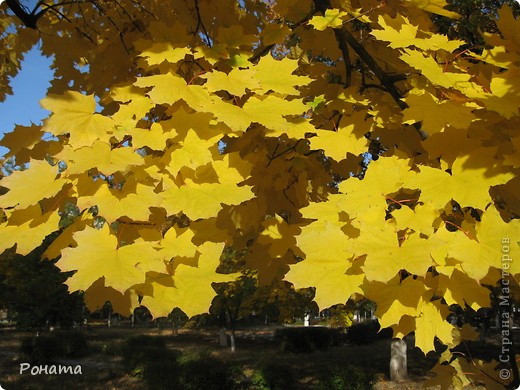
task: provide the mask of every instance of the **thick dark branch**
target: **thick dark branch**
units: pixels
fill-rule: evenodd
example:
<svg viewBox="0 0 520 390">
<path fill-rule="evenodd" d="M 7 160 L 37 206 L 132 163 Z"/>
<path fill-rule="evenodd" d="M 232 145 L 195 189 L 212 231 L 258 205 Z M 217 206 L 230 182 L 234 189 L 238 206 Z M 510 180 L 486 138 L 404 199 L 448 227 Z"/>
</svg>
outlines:
<svg viewBox="0 0 520 390">
<path fill-rule="evenodd" d="M 341 50 L 341 46 L 348 44 L 356 53 L 360 58 L 370 69 L 380 81 L 382 85 L 394 99 L 401 109 L 407 108 L 406 103 L 401 100 L 401 95 L 393 83 L 394 83 L 391 77 L 386 74 L 373 58 L 349 31 L 344 27 L 335 30 L 337 39 Z M 324 14 L 327 9 L 331 8 L 330 0 L 314 0 L 314 3 L 317 9 Z"/>
<path fill-rule="evenodd" d="M 17 0 L 6 0 L 6 3 L 9 8 L 22 22 L 26 27 L 33 29 L 37 29 L 37 22 L 40 16 L 33 13 L 26 12 L 28 11 L 23 8 Z"/>
<path fill-rule="evenodd" d="M 262 57 L 271 51 L 271 50 L 275 45 L 276 44 L 272 44 L 268 45 L 259 49 L 250 59 L 249 57 L 249 61 L 254 64 L 257 64 L 261 57 Z"/>
<path fill-rule="evenodd" d="M 334 30 L 337 42 L 342 53 L 343 59 L 345 66 L 346 70 L 346 74 L 345 87 L 348 88 L 351 84 L 352 66 L 350 62 L 349 50 L 348 48 L 347 41 L 343 35 L 343 29 L 336 29 Z"/>
<path fill-rule="evenodd" d="M 401 93 L 394 84 L 396 81 L 406 79 L 406 77 L 399 75 L 391 75 L 385 72 L 357 39 L 344 27 L 335 30 L 340 50 L 342 46 L 348 44 L 379 80 L 382 86 L 392 97 L 399 107 L 403 110 L 409 107 L 402 99 Z M 331 8 L 330 0 L 314 0 L 315 8 L 324 14 L 327 9 Z M 415 124 L 414 126 L 423 140 L 427 138 L 427 134 L 421 129 L 419 124 Z"/>
<path fill-rule="evenodd" d="M 18 17 L 27 28 L 37 29 L 37 23 L 40 18 L 48 11 L 56 11 L 61 17 L 65 16 L 60 12 L 55 9 L 60 6 L 77 3 L 81 2 L 78 0 L 70 1 L 48 5 L 43 1 L 38 1 L 34 9 L 30 12 L 16 0 L 6 0 L 6 3 L 11 11 Z M 41 7 L 40 11 L 37 10 Z"/>
</svg>

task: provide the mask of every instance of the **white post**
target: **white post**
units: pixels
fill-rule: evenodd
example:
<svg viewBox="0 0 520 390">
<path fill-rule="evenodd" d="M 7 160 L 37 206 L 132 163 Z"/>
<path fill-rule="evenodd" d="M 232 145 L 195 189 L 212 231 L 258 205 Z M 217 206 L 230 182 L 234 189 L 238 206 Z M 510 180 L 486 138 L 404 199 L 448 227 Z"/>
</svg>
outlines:
<svg viewBox="0 0 520 390">
<path fill-rule="evenodd" d="M 406 341 L 402 339 L 393 339 L 391 343 L 390 371 L 390 377 L 391 381 L 399 382 L 404 381 L 407 377 L 407 348 Z"/>
</svg>

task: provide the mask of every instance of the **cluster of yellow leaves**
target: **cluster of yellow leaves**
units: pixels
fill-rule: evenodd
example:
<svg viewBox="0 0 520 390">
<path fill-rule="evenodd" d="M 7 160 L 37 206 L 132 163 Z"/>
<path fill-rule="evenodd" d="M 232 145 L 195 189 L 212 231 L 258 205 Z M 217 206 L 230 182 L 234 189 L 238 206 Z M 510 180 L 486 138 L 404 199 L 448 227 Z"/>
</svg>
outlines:
<svg viewBox="0 0 520 390">
<path fill-rule="evenodd" d="M 61 228 L 60 234 L 45 254 L 50 257 L 61 255 L 58 265 L 63 271 L 77 271 L 67 282 L 71 290 L 84 290 L 88 306 L 95 310 L 108 298 L 117 312 L 128 314 L 141 303 L 156 316 L 165 316 L 176 306 L 191 315 L 207 311 L 215 294 L 211 284 L 233 280 L 236 275 L 216 272 L 225 245 L 244 251 L 248 266 L 257 270 L 260 283 L 285 279 L 297 288 L 314 287 L 320 309 L 361 295 L 377 303 L 377 317 L 383 327 L 392 327 L 397 338 L 415 332 L 416 343 L 425 353 L 434 349 L 435 337 L 452 348 L 471 334 L 446 322 L 450 304 L 477 309 L 490 305 L 488 285 L 495 285 L 505 273 L 517 282 L 520 275 L 520 263 L 514 261 L 504 270 L 503 247 L 513 260 L 519 257 L 518 189 L 519 105 L 517 90 L 520 58 L 519 23 L 505 7 L 500 10 L 499 33 L 485 35 L 490 47 L 478 54 L 459 51 L 463 43 L 432 31 L 429 13 L 455 18 L 444 0 L 368 3 L 357 9 L 350 0 L 310 18 L 311 1 L 252 2 L 249 10 L 232 1 L 201 1 L 197 10 L 181 0 L 169 3 L 148 0 L 137 6 L 134 24 L 109 13 L 120 25 L 119 31 L 97 36 L 98 48 L 88 46 L 81 57 L 68 31 L 63 40 L 76 62 L 66 66 L 59 51 L 56 56 L 57 81 L 41 105 L 52 113 L 42 126 L 20 127 L 0 141 L 21 168 L 1 179 L 0 252 L 17 244 L 17 252 L 27 254 L 49 234 Z M 348 70 L 334 32 L 342 29 L 359 42 L 390 79 L 401 96 L 399 100 L 378 84 L 377 72 Z M 462 362 L 439 367 L 440 380 L 464 385 Z M 369 151 L 373 158 L 364 173 L 359 166 Z M 78 214 L 62 228 L 71 204 Z M 360 19 L 370 31 L 352 28 L 351 21 Z M 362 62 L 367 59 L 350 47 L 349 56 Z M 109 58 L 115 62 L 113 74 L 104 65 Z M 75 71 L 88 64 L 88 76 Z M 169 20 L 173 9 L 176 22 Z"/>
</svg>

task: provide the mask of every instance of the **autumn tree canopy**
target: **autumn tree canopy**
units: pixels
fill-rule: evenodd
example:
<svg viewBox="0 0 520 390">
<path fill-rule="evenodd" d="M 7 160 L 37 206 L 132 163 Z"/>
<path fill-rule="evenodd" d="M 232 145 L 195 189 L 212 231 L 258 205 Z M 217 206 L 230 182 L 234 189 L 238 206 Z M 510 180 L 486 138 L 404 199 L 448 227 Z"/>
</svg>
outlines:
<svg viewBox="0 0 520 390">
<path fill-rule="evenodd" d="M 35 45 L 53 59 L 54 80 L 41 105 L 51 113 L 42 125 L 18 126 L 0 141 L 9 150 L 3 159 L 20 168 L 0 180 L 0 252 L 16 246 L 17 253 L 27 254 L 53 232 L 61 233 L 45 253 L 63 271 L 77 271 L 66 281 L 70 291 L 84 290 L 88 306 L 95 309 L 110 299 L 115 310 L 126 315 L 141 304 L 158 318 L 179 306 L 188 316 L 207 311 L 215 294 L 214 283 L 234 280 L 238 275 L 216 273 L 224 247 L 246 252 L 247 267 L 256 270 L 260 285 L 283 279 L 298 288 L 316 287 L 315 300 L 321 309 L 361 296 L 376 302 L 381 327 L 392 327 L 396 338 L 415 332 L 415 344 L 426 353 L 435 349 L 436 339 L 446 346 L 432 382 L 460 386 L 479 379 L 499 388 L 513 378 L 502 376 L 501 367 L 514 374 L 515 353 L 507 350 L 508 363 L 470 361 L 449 349 L 474 336 L 471 327 L 458 328 L 446 321 L 451 304 L 476 309 L 490 305 L 489 287 L 501 287 L 505 301 L 519 277 L 520 155 L 520 23 L 509 4 L 482 14 L 491 25 L 474 27 L 443 0 L 218 0 L 113 0 L 39 1 L 34 9 L 22 1 L 6 0 L 0 7 L 1 40 L 0 99 L 10 92 L 9 80 L 18 71 L 23 53 Z"/>
</svg>

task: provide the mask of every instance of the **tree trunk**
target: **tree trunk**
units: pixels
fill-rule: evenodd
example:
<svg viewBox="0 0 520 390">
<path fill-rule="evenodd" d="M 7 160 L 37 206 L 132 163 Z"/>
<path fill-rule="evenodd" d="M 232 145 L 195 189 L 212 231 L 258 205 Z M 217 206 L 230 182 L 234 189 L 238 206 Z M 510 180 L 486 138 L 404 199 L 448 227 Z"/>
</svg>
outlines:
<svg viewBox="0 0 520 390">
<path fill-rule="evenodd" d="M 107 323 L 107 326 L 109 329 L 112 325 L 112 308 L 110 302 L 108 305 Z"/>
<path fill-rule="evenodd" d="M 405 340 L 401 339 L 393 339 L 391 343 L 390 371 L 390 377 L 391 381 L 399 382 L 404 381 L 407 377 L 407 346 Z"/>
<path fill-rule="evenodd" d="M 224 327 L 220 327 L 219 332 L 219 345 L 222 347 L 227 347 L 228 344 L 227 339 L 226 328 Z"/>
<path fill-rule="evenodd" d="M 306 326 L 306 327 L 310 326 L 310 313 L 306 313 L 304 317 L 304 326 Z"/>
<path fill-rule="evenodd" d="M 231 351 L 234 352 L 236 351 L 235 334 L 235 330 L 233 329 L 231 329 L 230 341 Z"/>
</svg>

